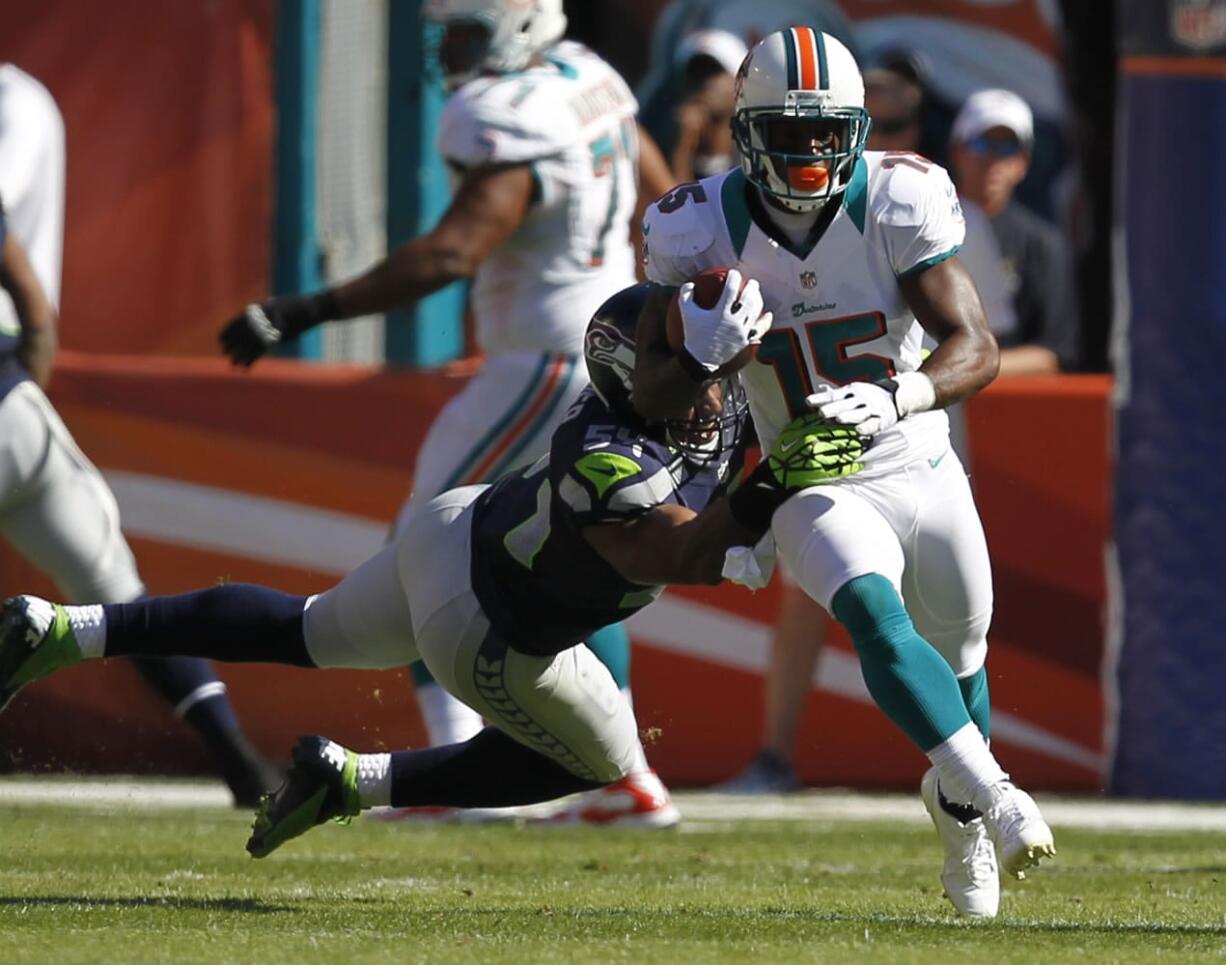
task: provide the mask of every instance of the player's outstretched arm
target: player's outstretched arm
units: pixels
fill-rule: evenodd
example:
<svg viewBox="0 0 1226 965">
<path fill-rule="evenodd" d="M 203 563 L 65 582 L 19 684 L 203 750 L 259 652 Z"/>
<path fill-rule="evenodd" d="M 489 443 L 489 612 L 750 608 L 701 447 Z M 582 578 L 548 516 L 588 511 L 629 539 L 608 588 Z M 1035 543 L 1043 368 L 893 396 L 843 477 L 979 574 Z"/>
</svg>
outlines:
<svg viewBox="0 0 1226 965">
<path fill-rule="evenodd" d="M 323 322 L 346 319 L 388 311 L 412 303 L 455 281 L 471 277 L 481 263 L 520 226 L 532 201 L 533 183 L 530 167 L 526 164 L 484 166 L 467 172 L 458 186 L 451 204 L 437 225 L 428 233 L 399 246 L 361 276 L 308 297 L 291 296 L 274 298 L 257 305 L 251 305 L 229 322 L 218 337 L 224 353 L 237 365 L 249 366 L 275 344 L 292 339 Z"/>
<path fill-rule="evenodd" d="M 820 417 L 809 413 L 787 425 L 769 455 L 727 495 L 716 500 L 698 513 L 677 504 L 661 504 L 631 521 L 588 526 L 582 531 L 586 540 L 624 579 L 645 585 L 692 584 L 716 584 L 721 582 L 726 553 L 734 546 L 754 546 L 768 530 L 775 510 L 795 492 L 859 472 L 866 444 L 858 432 L 847 427 L 827 425 Z"/>
<path fill-rule="evenodd" d="M 12 298 L 21 330 L 18 353 L 21 362 L 37 384 L 46 387 L 52 372 L 57 345 L 56 313 L 46 296 L 20 243 L 11 233 L 0 233 L 4 243 L 0 252 L 0 283 Z"/>
<path fill-rule="evenodd" d="M 906 302 L 924 329 L 939 343 L 918 370 L 931 380 L 935 396 L 934 408 L 942 408 L 966 398 L 981 390 L 996 377 L 999 366 L 999 349 L 989 327 L 978 292 L 971 277 L 957 257 L 952 257 L 914 275 L 903 278 L 899 283 Z"/>
</svg>

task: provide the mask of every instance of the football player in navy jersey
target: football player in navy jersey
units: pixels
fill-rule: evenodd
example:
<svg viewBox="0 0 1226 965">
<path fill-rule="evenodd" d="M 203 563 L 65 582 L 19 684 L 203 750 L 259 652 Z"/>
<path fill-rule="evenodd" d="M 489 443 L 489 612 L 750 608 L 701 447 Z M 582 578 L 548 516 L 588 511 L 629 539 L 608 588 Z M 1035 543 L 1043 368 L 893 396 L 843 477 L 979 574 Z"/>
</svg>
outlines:
<svg viewBox="0 0 1226 965">
<path fill-rule="evenodd" d="M 229 661 L 266 661 L 309 667 L 394 668 L 421 657 L 441 684 L 492 723 L 467 742 L 415 751 L 359 754 L 323 737 L 300 738 L 286 783 L 262 803 L 247 849 L 259 858 L 318 823 L 376 806 L 496 807 L 540 802 L 613 783 L 644 764 L 633 713 L 604 666 L 582 642 L 600 627 L 624 619 L 656 598 L 666 583 L 719 583 L 731 548 L 754 546 L 767 529 L 773 511 L 792 491 L 858 471 L 863 445 L 857 432 L 804 417 L 784 431 L 774 451 L 736 485 L 743 452 L 744 396 L 735 376 L 710 381 L 687 416 L 651 424 L 637 416 L 631 401 L 635 322 L 653 286 L 641 285 L 619 292 L 598 309 L 585 336 L 585 356 L 592 380 L 556 432 L 549 455 L 493 484 L 452 489 L 430 501 L 385 549 L 325 593 L 304 598 L 261 587 L 232 585 L 118 606 L 72 607 L 26 596 L 9 599 L 0 611 L 0 701 L 30 681 L 84 659 L 132 653 L 188 653 Z M 760 302 L 744 309 L 759 316 Z"/>
</svg>

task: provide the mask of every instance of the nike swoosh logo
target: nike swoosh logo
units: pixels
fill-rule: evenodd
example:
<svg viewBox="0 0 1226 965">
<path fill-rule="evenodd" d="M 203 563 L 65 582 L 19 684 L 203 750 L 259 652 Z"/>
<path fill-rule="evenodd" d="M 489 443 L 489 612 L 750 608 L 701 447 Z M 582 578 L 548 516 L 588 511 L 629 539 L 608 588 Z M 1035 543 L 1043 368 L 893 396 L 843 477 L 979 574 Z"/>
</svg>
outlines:
<svg viewBox="0 0 1226 965">
<path fill-rule="evenodd" d="M 935 459 L 930 458 L 927 460 L 930 467 L 934 469 L 938 467 L 948 453 L 948 450 Z"/>
<path fill-rule="evenodd" d="M 781 453 L 786 453 L 793 448 L 803 440 L 799 438 L 796 438 L 785 444 L 780 441 L 779 448 Z"/>
<path fill-rule="evenodd" d="M 588 469 L 604 476 L 612 478 L 618 471 L 616 468 L 608 467 L 589 466 Z"/>
</svg>

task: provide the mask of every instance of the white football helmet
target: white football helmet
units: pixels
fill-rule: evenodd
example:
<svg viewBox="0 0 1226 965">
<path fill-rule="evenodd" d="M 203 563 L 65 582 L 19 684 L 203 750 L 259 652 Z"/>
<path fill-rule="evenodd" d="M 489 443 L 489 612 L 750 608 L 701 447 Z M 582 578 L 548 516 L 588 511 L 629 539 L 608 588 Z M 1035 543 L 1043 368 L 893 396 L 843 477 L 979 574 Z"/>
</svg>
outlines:
<svg viewBox="0 0 1226 965">
<path fill-rule="evenodd" d="M 550 46 L 563 36 L 567 21 L 562 9 L 562 0 L 427 0 L 424 17 L 443 28 L 439 59 L 447 86 L 452 89 L 484 72 L 505 73 L 522 70 L 536 53 Z M 452 28 L 475 26 L 483 29 L 476 36 L 448 46 Z"/>
<path fill-rule="evenodd" d="M 746 178 L 790 210 L 806 211 L 815 209 L 845 190 L 868 137 L 870 121 L 864 106 L 864 87 L 861 73 L 850 51 L 835 37 L 810 27 L 794 26 L 768 35 L 749 52 L 737 74 L 735 107 L 732 128 Z M 791 119 L 835 121 L 838 144 L 829 153 L 772 142 L 772 124 Z"/>
</svg>

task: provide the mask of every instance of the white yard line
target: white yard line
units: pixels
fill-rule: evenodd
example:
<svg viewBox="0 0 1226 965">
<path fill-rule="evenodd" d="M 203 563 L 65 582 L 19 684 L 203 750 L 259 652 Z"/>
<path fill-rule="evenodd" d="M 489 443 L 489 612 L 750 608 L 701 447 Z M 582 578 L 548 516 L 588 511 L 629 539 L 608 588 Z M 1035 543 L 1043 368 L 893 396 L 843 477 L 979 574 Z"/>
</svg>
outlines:
<svg viewBox="0 0 1226 965">
<path fill-rule="evenodd" d="M 816 790 L 788 795 L 755 796 L 727 795 L 701 791 L 676 792 L 675 800 L 685 818 L 708 826 L 738 821 L 884 821 L 924 823 L 928 820 L 918 795 L 860 793 Z M 50 805 L 121 811 L 192 809 L 231 809 L 231 797 L 222 785 L 213 782 L 103 777 L 74 780 L 55 778 L 0 778 L 0 807 Z M 1038 795 L 1046 817 L 1054 826 L 1110 830 L 1161 831 L 1210 831 L 1226 834 L 1226 804 L 1197 804 L 1080 799 Z"/>
</svg>

